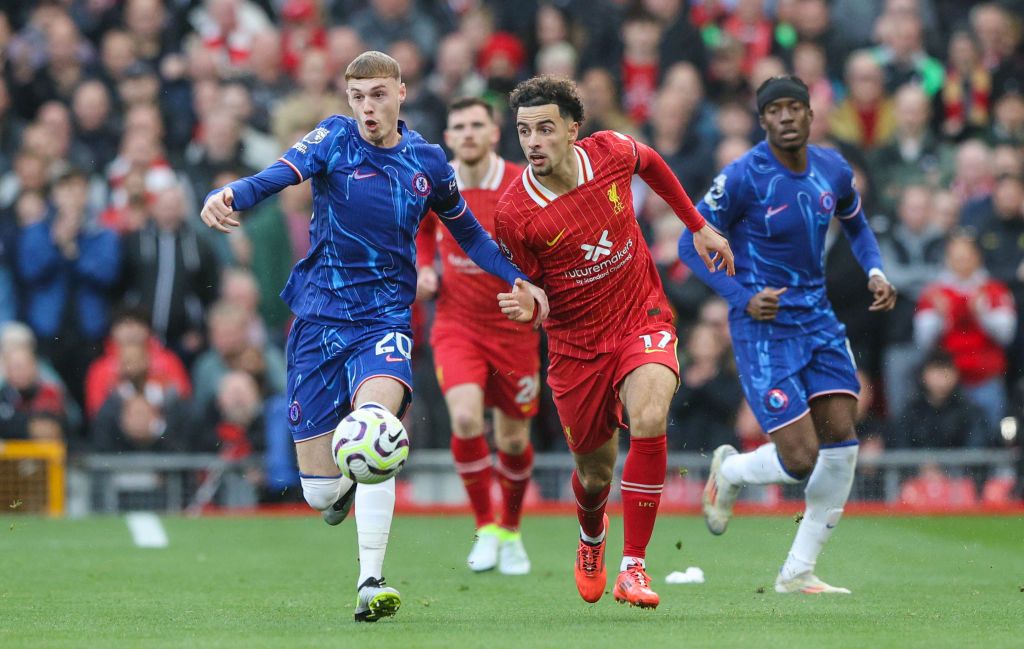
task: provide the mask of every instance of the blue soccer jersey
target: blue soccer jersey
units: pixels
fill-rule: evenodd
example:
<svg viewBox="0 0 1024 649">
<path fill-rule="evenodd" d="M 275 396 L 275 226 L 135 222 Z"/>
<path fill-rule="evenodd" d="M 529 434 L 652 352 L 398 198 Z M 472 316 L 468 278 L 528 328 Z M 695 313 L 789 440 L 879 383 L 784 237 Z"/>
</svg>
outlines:
<svg viewBox="0 0 1024 649">
<path fill-rule="evenodd" d="M 311 179 L 313 198 L 309 254 L 296 264 L 281 295 L 299 319 L 330 326 L 358 323 L 408 325 L 416 288 L 415 238 L 421 220 L 432 208 L 472 259 L 485 270 L 511 283 L 522 275 L 503 256 L 497 246 L 472 215 L 458 191 L 454 173 L 441 147 L 427 143 L 419 134 L 399 122 L 400 142 L 390 149 L 373 146 L 360 137 L 355 119 L 337 115 L 327 118 L 292 147 L 278 161 L 260 173 L 231 183 L 235 210 L 245 210 L 288 185 Z"/>
<path fill-rule="evenodd" d="M 684 233 L 679 246 L 681 259 L 730 303 L 730 327 L 734 340 L 780 339 L 801 336 L 831 328 L 843 333 L 825 293 L 824 261 L 826 233 L 832 218 L 837 216 L 861 265 L 867 273 L 881 272 L 882 262 L 875 239 L 860 208 L 860 198 L 855 188 L 852 170 L 840 154 L 831 149 L 810 145 L 807 154 L 807 169 L 798 174 L 781 165 L 765 140 L 725 168 L 714 180 L 712 186 L 697 207 L 710 225 L 727 236 L 735 255 L 736 275 L 730 278 L 723 272 L 709 273 L 693 249 L 691 233 Z M 780 307 L 775 320 L 758 322 L 745 312 L 748 301 L 758 292 L 765 288 L 788 288 L 780 297 Z"/>
</svg>

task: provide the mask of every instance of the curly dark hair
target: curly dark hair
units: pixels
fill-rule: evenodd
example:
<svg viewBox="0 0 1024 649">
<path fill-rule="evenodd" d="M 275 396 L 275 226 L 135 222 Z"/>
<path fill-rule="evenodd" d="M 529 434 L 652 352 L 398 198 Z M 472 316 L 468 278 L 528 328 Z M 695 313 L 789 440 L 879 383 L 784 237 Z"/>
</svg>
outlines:
<svg viewBox="0 0 1024 649">
<path fill-rule="evenodd" d="M 570 79 L 545 75 L 531 78 L 518 84 L 511 94 L 509 101 L 510 108 L 515 112 L 521 107 L 533 107 L 554 104 L 558 106 L 560 114 L 564 117 L 580 123 L 584 122 L 584 108 L 575 82 Z"/>
</svg>

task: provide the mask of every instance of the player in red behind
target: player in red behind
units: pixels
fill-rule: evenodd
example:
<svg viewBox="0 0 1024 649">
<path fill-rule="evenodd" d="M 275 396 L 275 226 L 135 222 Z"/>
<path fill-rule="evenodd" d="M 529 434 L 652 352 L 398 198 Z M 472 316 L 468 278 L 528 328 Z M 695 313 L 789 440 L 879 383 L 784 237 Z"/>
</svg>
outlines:
<svg viewBox="0 0 1024 649">
<path fill-rule="evenodd" d="M 437 217 L 432 214 L 422 224 L 417 240 L 418 296 L 421 300 L 439 294 L 431 337 L 437 376 L 446 400 L 453 427 L 451 445 L 456 470 L 463 480 L 476 520 L 476 540 L 466 563 L 478 573 L 497 567 L 502 574 L 522 575 L 530 572 L 530 562 L 519 531 L 522 501 L 532 472 L 533 452 L 529 436 L 530 420 L 537 412 L 539 372 L 539 334 L 529 325 L 511 321 L 494 308 L 494 296 L 507 288 L 501 281 L 485 273 L 466 256 L 446 228 L 437 228 Z M 459 190 L 484 228 L 493 234 L 493 216 L 497 201 L 511 181 L 523 170 L 493 153 L 500 134 L 490 105 L 481 99 L 467 98 L 454 101 L 449 110 L 445 141 L 456 157 L 452 164 Z M 497 461 L 493 468 L 488 444 L 484 434 L 484 406 L 492 406 Z M 496 473 L 502 494 L 500 525 L 494 514 L 491 499 L 492 480 Z M 442 261 L 443 284 L 433 267 L 438 247 Z"/>
<path fill-rule="evenodd" d="M 550 360 L 548 380 L 576 466 L 572 479 L 581 531 L 575 570 L 577 587 L 584 600 L 595 603 L 604 593 L 606 578 L 604 558 L 608 520 L 605 511 L 617 453 L 617 429 L 627 429 L 622 417 L 624 407 L 629 419 L 630 445 L 621 480 L 624 515 L 624 554 L 613 593 L 615 600 L 653 609 L 660 602 L 645 571 L 645 552 L 654 526 L 666 472 L 666 431 L 668 407 L 678 384 L 675 321 L 633 211 L 632 176 L 638 173 L 672 208 L 694 234 L 695 245 L 709 269 L 733 271 L 733 257 L 727 241 L 707 226 L 664 160 L 653 149 L 617 132 L 603 131 L 576 142 L 584 111 L 573 81 L 542 76 L 520 83 L 510 97 L 520 142 L 530 166 L 515 180 L 498 203 L 495 226 L 500 246 L 530 279 L 545 288 L 551 302 L 547 323 Z M 512 318 L 519 315 L 519 304 L 511 292 L 498 295 L 501 309 Z"/>
</svg>

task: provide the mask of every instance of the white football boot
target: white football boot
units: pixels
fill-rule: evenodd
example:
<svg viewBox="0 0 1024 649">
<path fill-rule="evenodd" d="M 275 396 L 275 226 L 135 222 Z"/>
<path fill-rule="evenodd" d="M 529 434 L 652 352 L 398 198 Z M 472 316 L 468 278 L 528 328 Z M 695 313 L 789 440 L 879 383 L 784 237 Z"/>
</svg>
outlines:
<svg viewBox="0 0 1024 649">
<path fill-rule="evenodd" d="M 375 622 L 383 618 L 395 615 L 401 605 L 401 597 L 399 592 L 395 589 L 386 585 L 383 577 L 378 580 L 371 577 L 364 581 L 358 588 L 354 619 L 358 622 Z"/>
<path fill-rule="evenodd" d="M 475 572 L 482 572 L 494 569 L 498 563 L 499 547 L 501 540 L 501 530 L 497 525 L 492 523 L 478 529 L 475 536 L 475 541 L 467 560 L 468 567 Z"/>
<path fill-rule="evenodd" d="M 530 572 L 531 564 L 522 541 L 522 534 L 518 531 L 513 532 L 502 530 L 498 556 L 498 569 L 501 574 L 508 575 L 525 575 Z"/>
<path fill-rule="evenodd" d="M 730 445 L 721 445 L 714 451 L 708 479 L 704 489 L 702 498 L 703 510 L 706 524 L 710 532 L 715 535 L 720 535 L 724 533 L 731 517 L 734 505 L 740 490 L 739 486 L 731 484 L 721 476 L 721 465 L 727 457 L 737 454 L 736 449 Z"/>
<path fill-rule="evenodd" d="M 851 594 L 850 590 L 845 588 L 832 586 L 822 581 L 815 575 L 810 571 L 796 575 L 789 579 L 783 579 L 781 571 L 775 582 L 775 592 L 780 593 L 828 594 Z"/>
</svg>

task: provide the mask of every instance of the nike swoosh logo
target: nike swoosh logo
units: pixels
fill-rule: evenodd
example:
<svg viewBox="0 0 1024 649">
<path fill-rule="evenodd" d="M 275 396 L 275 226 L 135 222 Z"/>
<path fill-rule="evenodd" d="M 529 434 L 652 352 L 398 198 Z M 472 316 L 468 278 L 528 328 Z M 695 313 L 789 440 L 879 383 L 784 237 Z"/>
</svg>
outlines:
<svg viewBox="0 0 1024 649">
<path fill-rule="evenodd" d="M 555 246 L 560 240 L 565 233 L 567 229 L 562 229 L 555 238 L 550 241 L 547 241 L 546 244 L 548 248 Z"/>
<path fill-rule="evenodd" d="M 356 180 L 360 180 L 376 176 L 378 174 L 375 172 L 365 173 L 357 170 L 352 174 L 352 178 Z"/>
<path fill-rule="evenodd" d="M 774 215 L 784 210 L 788 207 L 788 203 L 783 205 L 775 208 L 768 208 L 766 215 L 766 218 Z"/>
<path fill-rule="evenodd" d="M 398 432 L 392 435 L 388 433 L 388 438 L 391 443 L 395 443 L 401 436 L 401 431 Z"/>
<path fill-rule="evenodd" d="M 666 349 L 654 348 L 646 348 L 648 349 L 644 349 L 645 353 L 665 352 L 667 351 Z"/>
<path fill-rule="evenodd" d="M 398 358 L 392 356 L 392 355 L 388 354 L 385 359 L 388 362 L 401 362 L 405 360 L 405 359 L 400 357 Z"/>
</svg>

